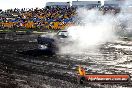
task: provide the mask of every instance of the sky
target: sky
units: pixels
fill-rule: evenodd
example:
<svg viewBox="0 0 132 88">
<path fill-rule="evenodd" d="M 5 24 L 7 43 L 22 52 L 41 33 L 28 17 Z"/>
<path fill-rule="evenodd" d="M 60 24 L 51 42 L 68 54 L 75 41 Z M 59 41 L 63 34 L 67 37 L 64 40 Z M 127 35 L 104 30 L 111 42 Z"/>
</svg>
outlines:
<svg viewBox="0 0 132 88">
<path fill-rule="evenodd" d="M 72 0 L 0 0 L 0 9 L 4 10 L 9 9 L 13 8 L 11 9 L 18 8 L 37 8 L 35 7 L 41 8 L 45 7 L 46 2 L 69 2 L 70 1 L 71 3 Z M 79 1 L 98 1 L 96 0 L 78 0 Z M 103 0 L 97 0 L 100 1 L 105 1 Z M 74 0 L 75 2 L 76 0 Z"/>
</svg>

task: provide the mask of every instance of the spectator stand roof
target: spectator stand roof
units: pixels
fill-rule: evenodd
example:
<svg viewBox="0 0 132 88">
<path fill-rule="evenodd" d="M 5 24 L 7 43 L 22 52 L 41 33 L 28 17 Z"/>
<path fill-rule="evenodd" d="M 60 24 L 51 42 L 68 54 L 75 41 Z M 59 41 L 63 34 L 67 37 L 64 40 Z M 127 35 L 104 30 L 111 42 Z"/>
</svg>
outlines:
<svg viewBox="0 0 132 88">
<path fill-rule="evenodd" d="M 101 6 L 101 1 L 72 1 L 72 6 L 75 7 L 97 7 Z"/>
<path fill-rule="evenodd" d="M 61 6 L 59 7 L 64 6 L 70 7 L 70 2 L 48 2 L 47 1 L 46 6 L 52 6 L 50 7 L 54 6 L 52 7 L 57 6 Z"/>
<path fill-rule="evenodd" d="M 124 1 L 104 1 L 104 6 L 108 6 L 115 7 L 121 7 L 123 5 Z"/>
</svg>

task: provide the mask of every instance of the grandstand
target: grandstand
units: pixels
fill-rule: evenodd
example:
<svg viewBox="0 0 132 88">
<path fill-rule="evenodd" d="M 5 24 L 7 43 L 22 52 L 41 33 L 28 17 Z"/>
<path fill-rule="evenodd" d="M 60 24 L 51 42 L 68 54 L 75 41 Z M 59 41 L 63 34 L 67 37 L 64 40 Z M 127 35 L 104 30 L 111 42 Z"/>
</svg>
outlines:
<svg viewBox="0 0 132 88">
<path fill-rule="evenodd" d="M 72 6 L 70 6 L 70 2 L 47 2 L 45 8 L 37 9 L 39 8 L 34 9 L 32 8 L 28 9 L 22 8 L 24 9 L 9 9 L 5 11 L 0 10 L 0 29 L 25 29 L 42 30 L 47 30 L 52 29 L 56 30 L 65 29 L 65 27 L 72 25 L 74 25 L 74 24 L 73 20 L 76 14 L 76 9 L 79 7 L 94 8 L 100 8 L 101 6 L 101 2 L 99 1 L 73 1 L 72 4 Z M 110 7 L 108 6 L 114 7 L 112 10 L 116 7 L 119 7 L 121 5 L 120 1 L 105 1 L 104 3 L 104 7 Z M 106 10 L 107 9 L 103 9 L 104 13 Z M 108 8 L 107 11 L 109 10 Z"/>
</svg>

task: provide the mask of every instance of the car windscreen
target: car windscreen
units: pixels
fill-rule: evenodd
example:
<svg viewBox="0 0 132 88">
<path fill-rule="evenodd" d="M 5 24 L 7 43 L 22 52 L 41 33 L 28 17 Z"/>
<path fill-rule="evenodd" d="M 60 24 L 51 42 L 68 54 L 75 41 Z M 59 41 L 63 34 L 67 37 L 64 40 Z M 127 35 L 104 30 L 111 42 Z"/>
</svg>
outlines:
<svg viewBox="0 0 132 88">
<path fill-rule="evenodd" d="M 68 32 L 66 31 L 61 31 L 57 33 L 58 36 L 62 36 L 63 38 L 63 36 L 68 37 Z"/>
</svg>

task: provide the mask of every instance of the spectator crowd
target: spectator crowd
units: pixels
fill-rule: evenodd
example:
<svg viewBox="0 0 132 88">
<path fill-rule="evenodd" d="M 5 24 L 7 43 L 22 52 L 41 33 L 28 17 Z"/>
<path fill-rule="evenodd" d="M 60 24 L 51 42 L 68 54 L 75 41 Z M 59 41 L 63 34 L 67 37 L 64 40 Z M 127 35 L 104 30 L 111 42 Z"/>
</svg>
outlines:
<svg viewBox="0 0 132 88">
<path fill-rule="evenodd" d="M 73 19 L 76 14 L 76 8 L 72 7 L 58 7 L 60 6 L 52 7 L 47 7 L 49 6 L 46 7 L 41 9 L 35 8 L 37 9 L 30 8 L 32 9 L 24 9 L 26 8 L 20 9 L 9 9 L 4 11 L 0 10 L 0 29 L 19 29 L 17 28 L 22 29 L 36 29 L 34 30 L 38 29 L 40 30 L 53 29 L 57 30 L 60 29 L 64 29 L 66 27 L 74 24 L 73 21 Z M 108 9 L 103 9 L 106 10 L 108 11 Z M 114 10 L 113 8 L 112 10 Z"/>
<path fill-rule="evenodd" d="M 64 27 L 72 24 L 72 20 L 75 14 L 75 8 L 69 7 L 63 7 L 65 8 L 59 7 L 44 7 L 46 8 L 38 9 L 39 8 L 33 9 L 24 9 L 26 8 L 20 9 L 9 9 L 5 11 L 0 10 L 0 27 L 1 29 L 8 28 L 24 28 L 41 29 L 64 29 Z"/>
</svg>

